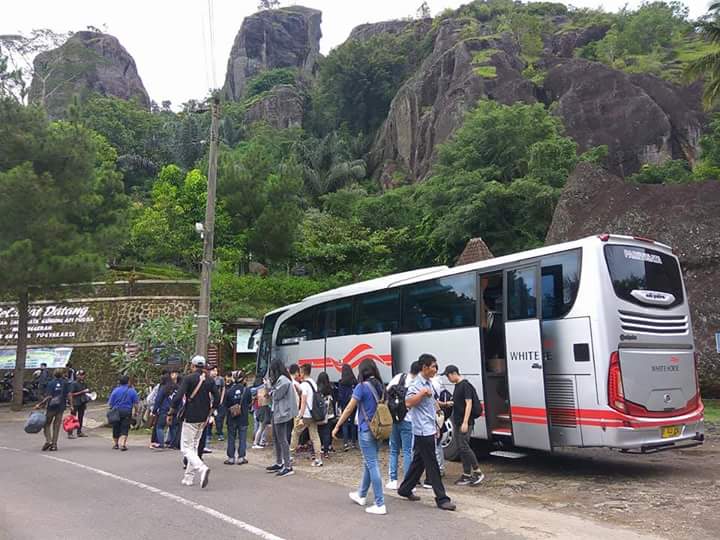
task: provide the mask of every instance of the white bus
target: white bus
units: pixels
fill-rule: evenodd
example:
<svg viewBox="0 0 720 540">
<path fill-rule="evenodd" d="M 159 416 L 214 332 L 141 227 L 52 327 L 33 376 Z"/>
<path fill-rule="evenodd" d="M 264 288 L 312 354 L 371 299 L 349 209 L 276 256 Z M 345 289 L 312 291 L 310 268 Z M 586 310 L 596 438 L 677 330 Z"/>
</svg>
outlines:
<svg viewBox="0 0 720 540">
<path fill-rule="evenodd" d="M 312 366 L 314 374 L 324 370 L 336 381 L 344 363 L 356 368 L 367 357 L 377 362 L 385 383 L 396 372 L 406 371 L 422 352 L 435 355 L 441 367 L 452 362 L 475 385 L 484 407 L 484 415 L 475 422 L 473 437 L 499 446 L 551 450 L 558 447 L 605 447 L 643 453 L 701 444 L 704 439 L 703 406 L 700 397 L 689 308 L 678 261 L 668 246 L 642 238 L 606 234 L 456 267 L 438 267 L 397 274 L 324 292 L 266 315 L 258 360 L 258 374 L 264 374 L 269 358 Z M 448 458 L 455 453 L 451 435 L 445 439 Z"/>
</svg>

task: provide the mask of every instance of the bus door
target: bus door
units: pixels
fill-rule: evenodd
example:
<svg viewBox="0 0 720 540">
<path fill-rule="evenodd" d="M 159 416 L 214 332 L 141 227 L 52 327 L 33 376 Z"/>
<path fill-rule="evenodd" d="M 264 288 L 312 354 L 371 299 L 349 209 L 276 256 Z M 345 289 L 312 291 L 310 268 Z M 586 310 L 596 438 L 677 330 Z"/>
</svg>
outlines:
<svg viewBox="0 0 720 540">
<path fill-rule="evenodd" d="M 505 327 L 507 368 L 512 436 L 513 442 L 516 446 L 543 450 L 551 450 L 545 391 L 544 368 L 540 319 L 541 315 L 541 282 L 540 263 L 509 269 L 505 271 L 506 308 Z"/>
</svg>

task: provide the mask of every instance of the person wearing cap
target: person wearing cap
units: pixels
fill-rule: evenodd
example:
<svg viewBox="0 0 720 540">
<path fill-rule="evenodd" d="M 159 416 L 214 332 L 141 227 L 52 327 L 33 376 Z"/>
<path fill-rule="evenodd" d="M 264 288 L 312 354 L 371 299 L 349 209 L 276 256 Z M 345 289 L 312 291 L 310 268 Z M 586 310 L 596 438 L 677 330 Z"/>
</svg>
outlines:
<svg viewBox="0 0 720 540">
<path fill-rule="evenodd" d="M 76 380 L 71 385 L 69 397 L 71 401 L 71 414 L 76 414 L 78 419 L 79 425 L 77 429 L 77 437 L 88 437 L 82 431 L 84 416 L 86 410 L 87 402 L 91 399 L 89 395 L 90 391 L 85 381 L 86 372 L 80 368 L 76 373 Z M 76 438 L 72 430 L 68 434 L 68 438 Z"/>
<path fill-rule="evenodd" d="M 202 462 L 198 454 L 198 446 L 209 418 L 219 401 L 219 395 L 214 381 L 211 377 L 207 377 L 205 372 L 206 360 L 202 355 L 196 355 L 191 361 L 192 372 L 183 378 L 181 386 L 171 403 L 171 407 L 168 413 L 169 423 L 185 397 L 185 414 L 181 434 L 181 450 L 188 463 L 181 484 L 188 486 L 193 485 L 196 471 L 200 473 L 200 484 L 203 489 L 208 485 L 210 468 Z"/>
<path fill-rule="evenodd" d="M 480 470 L 478 462 L 474 452 L 470 447 L 470 438 L 473 430 L 474 420 L 471 415 L 473 406 L 473 396 L 477 394 L 474 386 L 460 375 L 458 367 L 451 364 L 446 367 L 442 374 L 454 385 L 452 418 L 453 434 L 457 441 L 459 454 L 463 465 L 463 474 L 454 484 L 463 486 L 477 485 L 485 478 Z"/>
</svg>

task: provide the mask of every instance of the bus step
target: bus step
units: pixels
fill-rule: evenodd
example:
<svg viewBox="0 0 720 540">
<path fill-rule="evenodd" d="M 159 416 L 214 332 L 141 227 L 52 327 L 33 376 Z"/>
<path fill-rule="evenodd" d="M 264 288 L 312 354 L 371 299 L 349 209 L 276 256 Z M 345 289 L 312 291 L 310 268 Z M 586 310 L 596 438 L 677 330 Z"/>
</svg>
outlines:
<svg viewBox="0 0 720 540">
<path fill-rule="evenodd" d="M 494 435 L 505 436 L 511 436 L 513 431 L 509 428 L 496 428 L 492 430 L 492 434 Z"/>
<path fill-rule="evenodd" d="M 510 421 L 510 415 L 506 413 L 504 414 L 498 414 L 497 413 L 496 418 L 501 420 Z"/>
<path fill-rule="evenodd" d="M 519 459 L 527 456 L 527 454 L 516 452 L 499 450 L 497 451 L 490 452 L 490 455 L 500 457 L 511 459 Z"/>
</svg>

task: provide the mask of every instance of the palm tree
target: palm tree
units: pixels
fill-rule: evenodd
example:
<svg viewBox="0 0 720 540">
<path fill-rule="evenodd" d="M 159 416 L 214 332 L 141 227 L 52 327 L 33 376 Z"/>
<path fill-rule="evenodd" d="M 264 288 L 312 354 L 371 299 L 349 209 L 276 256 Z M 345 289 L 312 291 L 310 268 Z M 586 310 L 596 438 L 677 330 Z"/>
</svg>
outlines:
<svg viewBox="0 0 720 540">
<path fill-rule="evenodd" d="M 703 96 L 703 102 L 706 109 L 710 109 L 715 102 L 720 98 L 720 48 L 716 51 L 709 53 L 690 63 L 686 69 L 688 77 L 692 78 L 705 77 L 705 82 Z M 720 45 L 720 20 L 718 16 L 720 13 L 720 1 L 716 1 L 711 4 L 708 9 L 708 16 L 698 24 L 701 32 L 705 38 L 713 44 Z M 709 13 L 713 13 L 712 19 Z"/>
</svg>

